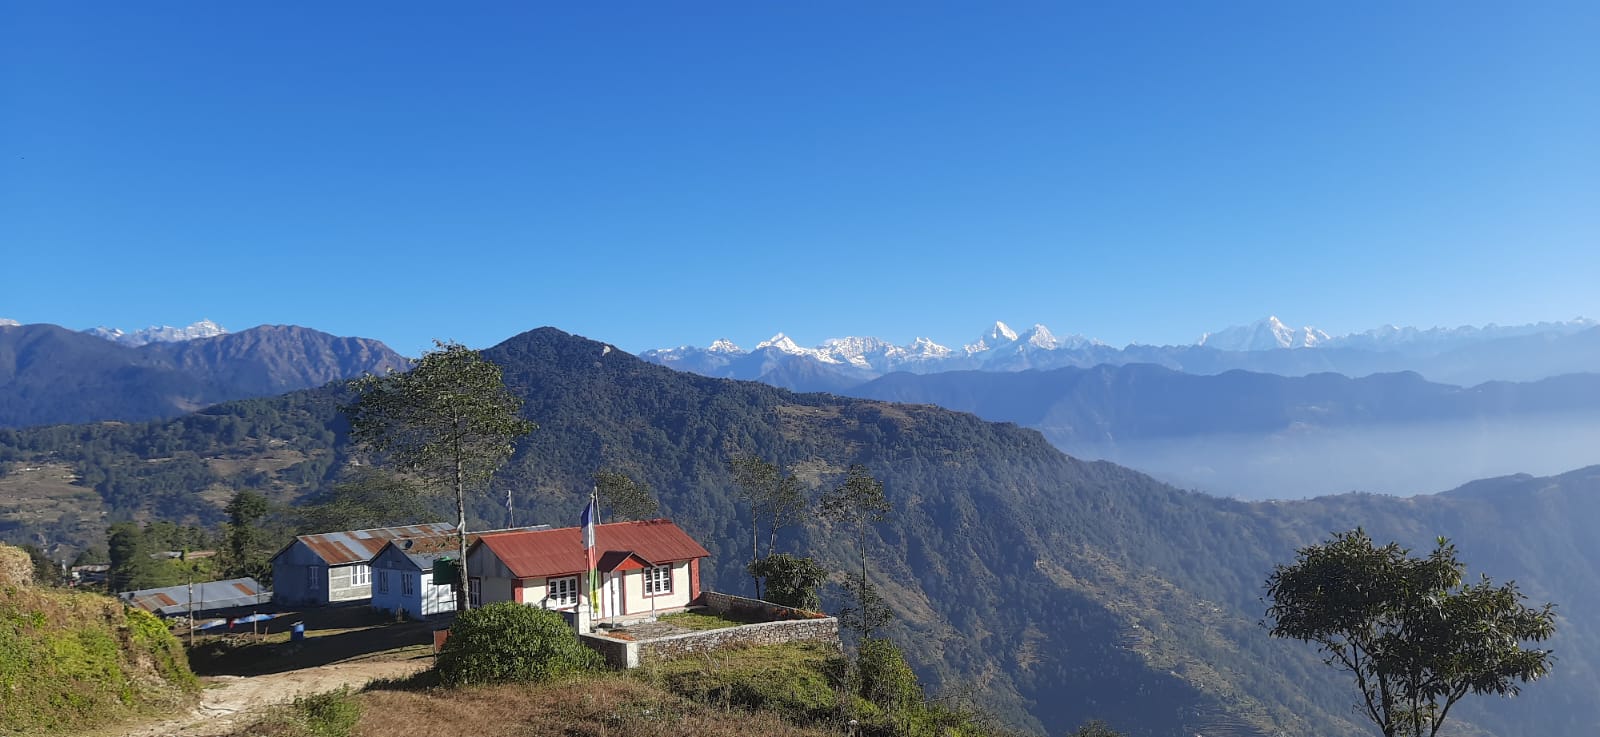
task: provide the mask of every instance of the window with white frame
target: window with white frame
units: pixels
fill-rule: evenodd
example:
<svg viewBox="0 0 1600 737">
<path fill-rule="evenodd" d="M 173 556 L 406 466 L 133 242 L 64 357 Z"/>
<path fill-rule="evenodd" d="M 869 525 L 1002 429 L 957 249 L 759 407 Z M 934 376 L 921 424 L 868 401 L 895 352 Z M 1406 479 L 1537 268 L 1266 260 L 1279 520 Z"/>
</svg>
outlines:
<svg viewBox="0 0 1600 737">
<path fill-rule="evenodd" d="M 669 594 L 672 590 L 672 567 L 671 564 L 644 569 L 644 592 L 648 595 Z"/>
<path fill-rule="evenodd" d="M 406 596 L 414 595 L 415 591 L 415 578 L 412 574 L 406 573 L 402 573 L 402 594 Z"/>
<path fill-rule="evenodd" d="M 480 608 L 482 605 L 482 579 L 479 577 L 469 577 L 469 586 L 470 592 L 469 597 L 470 603 L 473 608 Z"/>
<path fill-rule="evenodd" d="M 371 582 L 371 570 L 369 565 L 355 565 L 351 567 L 350 578 L 350 586 L 358 586 L 369 585 Z"/>
<path fill-rule="evenodd" d="M 389 572 L 385 570 L 378 572 L 377 583 L 377 587 L 378 593 L 383 594 L 389 593 Z"/>
<path fill-rule="evenodd" d="M 578 601 L 577 576 L 548 579 L 546 598 L 550 606 L 561 607 L 576 605 Z"/>
</svg>

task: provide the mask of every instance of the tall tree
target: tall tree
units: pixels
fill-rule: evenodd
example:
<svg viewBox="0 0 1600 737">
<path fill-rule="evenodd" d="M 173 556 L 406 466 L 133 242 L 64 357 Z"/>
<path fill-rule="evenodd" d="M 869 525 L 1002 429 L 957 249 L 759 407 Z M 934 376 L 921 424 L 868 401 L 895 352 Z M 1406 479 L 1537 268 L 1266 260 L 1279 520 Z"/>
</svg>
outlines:
<svg viewBox="0 0 1600 737">
<path fill-rule="evenodd" d="M 870 582 L 867 542 L 868 534 L 875 525 L 884 522 L 892 508 L 885 495 L 883 485 L 862 464 L 852 464 L 840 485 L 822 495 L 819 501 L 820 512 L 823 517 L 851 529 L 860 565 L 859 576 L 847 577 L 846 591 L 855 603 L 840 614 L 847 624 L 853 623 L 863 639 L 870 638 L 872 631 L 887 624 L 890 617 L 890 610 Z"/>
<path fill-rule="evenodd" d="M 523 402 L 505 387 L 500 367 L 463 345 L 436 341 L 436 349 L 424 354 L 409 372 L 380 377 L 369 375 L 354 383 L 360 396 L 344 410 L 351 423 L 353 440 L 385 458 L 389 463 L 454 492 L 458 519 L 457 527 L 459 564 L 465 566 L 467 533 L 466 493 L 486 489 L 491 478 L 511 455 L 515 440 L 537 428 L 535 424 L 518 416 Z M 461 575 L 459 609 L 471 607 L 468 577 Z"/>
<path fill-rule="evenodd" d="M 223 572 L 226 577 L 252 577 L 265 584 L 270 582 L 271 565 L 270 560 L 272 541 L 264 527 L 263 522 L 271 511 L 271 504 L 261 493 L 250 490 L 242 490 L 236 493 L 225 508 L 228 518 L 224 531 Z"/>
<path fill-rule="evenodd" d="M 424 503 L 422 489 L 413 481 L 370 467 L 360 467 L 331 489 L 327 495 L 299 509 L 299 528 L 308 534 L 341 530 L 362 529 L 419 523 L 429 515 L 428 505 Z"/>
<path fill-rule="evenodd" d="M 626 474 L 615 470 L 605 469 L 595 473 L 594 478 L 603 519 L 615 521 L 651 519 L 658 514 L 659 505 L 649 486 L 638 482 Z"/>
<path fill-rule="evenodd" d="M 172 583 L 167 575 L 168 571 L 161 563 L 152 557 L 152 551 L 142 529 L 134 522 L 122 522 L 111 525 L 108 531 L 108 546 L 110 558 L 110 568 L 108 574 L 108 589 L 112 592 L 130 591 L 163 586 Z"/>
<path fill-rule="evenodd" d="M 767 525 L 768 555 L 774 552 L 780 530 L 798 524 L 807 504 L 804 488 L 800 480 L 774 464 L 750 455 L 738 455 L 730 460 L 730 470 L 736 485 L 738 498 L 746 503 L 750 516 L 752 548 L 751 558 L 747 566 L 754 580 L 757 599 L 762 597 L 762 577 L 754 570 L 761 557 L 759 546 L 763 521 Z"/>
<path fill-rule="evenodd" d="M 1463 584 L 1464 565 L 1457 560 L 1455 547 L 1442 537 L 1427 557 L 1415 557 L 1395 543 L 1376 548 L 1371 538 L 1360 529 L 1335 535 L 1331 541 L 1299 549 L 1295 563 L 1277 566 L 1266 582 L 1272 635 L 1316 643 L 1330 665 L 1352 672 L 1361 695 L 1361 710 L 1388 737 L 1436 737 L 1452 707 L 1467 694 L 1515 695 L 1523 684 L 1548 674 L 1551 651 L 1524 647 L 1523 642 L 1541 642 L 1555 634 L 1552 604 L 1529 608 L 1513 582 L 1495 587 L 1486 576 L 1478 584 Z"/>
</svg>

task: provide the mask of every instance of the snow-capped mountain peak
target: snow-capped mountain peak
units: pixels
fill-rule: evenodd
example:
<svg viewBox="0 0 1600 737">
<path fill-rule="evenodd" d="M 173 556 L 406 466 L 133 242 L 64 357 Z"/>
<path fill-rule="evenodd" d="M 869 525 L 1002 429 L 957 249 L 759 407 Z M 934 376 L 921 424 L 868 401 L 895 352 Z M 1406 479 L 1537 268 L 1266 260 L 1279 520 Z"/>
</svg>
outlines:
<svg viewBox="0 0 1600 737">
<path fill-rule="evenodd" d="M 765 341 L 758 343 L 755 349 L 757 351 L 769 348 L 775 349 L 781 352 L 802 355 L 808 352 L 797 344 L 783 332 L 779 332 L 772 337 Z"/>
<path fill-rule="evenodd" d="M 904 348 L 908 358 L 914 360 L 923 360 L 945 358 L 952 354 L 953 350 L 924 337 L 916 337 L 912 343 Z"/>
<path fill-rule="evenodd" d="M 990 329 L 981 335 L 976 342 L 964 346 L 965 352 L 969 355 L 985 352 L 1017 341 L 1019 337 L 1017 333 L 1002 321 L 996 321 Z"/>
<path fill-rule="evenodd" d="M 1328 334 L 1314 327 L 1295 328 L 1286 324 L 1274 315 L 1248 325 L 1231 327 L 1220 331 L 1204 333 L 1195 344 L 1201 346 L 1227 351 L 1256 351 L 1289 348 L 1303 348 L 1314 347 L 1331 339 Z"/>
<path fill-rule="evenodd" d="M 739 354 L 744 353 L 742 349 L 727 338 L 722 338 L 715 341 L 709 346 L 705 350 L 710 353 Z"/>
<path fill-rule="evenodd" d="M 1045 350 L 1054 350 L 1059 346 L 1059 342 L 1044 324 L 1036 324 L 1024 334 L 1026 343 L 1030 346 Z"/>
<path fill-rule="evenodd" d="M 186 327 L 180 328 L 169 326 L 152 326 L 129 334 L 118 328 L 109 328 L 102 326 L 83 331 L 88 334 L 118 343 L 135 347 L 156 342 L 179 342 L 221 336 L 229 331 L 209 319 L 203 319 Z"/>
<path fill-rule="evenodd" d="M 0 318 L 0 326 L 20 326 L 20 322 L 12 319 L 6 318 Z"/>
</svg>

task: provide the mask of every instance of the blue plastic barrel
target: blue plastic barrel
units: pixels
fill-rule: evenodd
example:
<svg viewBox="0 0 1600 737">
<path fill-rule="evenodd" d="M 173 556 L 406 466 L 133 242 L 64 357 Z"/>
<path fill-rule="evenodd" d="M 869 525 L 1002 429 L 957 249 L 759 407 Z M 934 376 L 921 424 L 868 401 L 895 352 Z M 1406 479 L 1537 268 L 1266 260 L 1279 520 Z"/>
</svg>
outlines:
<svg viewBox="0 0 1600 737">
<path fill-rule="evenodd" d="M 291 641 L 300 641 L 305 639 L 305 627 L 303 622 L 296 622 L 291 625 Z"/>
</svg>

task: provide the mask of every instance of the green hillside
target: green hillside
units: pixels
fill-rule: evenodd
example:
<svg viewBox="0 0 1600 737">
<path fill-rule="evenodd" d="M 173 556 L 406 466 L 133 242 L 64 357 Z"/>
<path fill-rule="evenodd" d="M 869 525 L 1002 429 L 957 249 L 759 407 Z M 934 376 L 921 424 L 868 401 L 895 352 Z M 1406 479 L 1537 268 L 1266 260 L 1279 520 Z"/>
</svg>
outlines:
<svg viewBox="0 0 1600 737">
<path fill-rule="evenodd" d="M 991 707 L 1014 724 L 1055 735 L 1092 718 L 1103 718 L 1130 735 L 1364 734 L 1351 705 L 1354 694 L 1302 645 L 1269 640 L 1259 624 L 1261 584 L 1273 565 L 1332 531 L 1364 524 L 1376 536 L 1422 546 L 1438 533 L 1456 537 L 1471 571 L 1518 579 L 1530 594 L 1576 612 L 1600 590 L 1592 575 L 1600 555 L 1582 534 L 1592 480 L 1556 479 L 1535 490 L 1512 488 L 1415 500 L 1351 496 L 1288 504 L 1248 504 L 1183 492 L 1116 465 L 1080 462 L 1053 449 L 1038 433 L 945 410 L 789 392 L 758 384 L 675 373 L 597 343 L 546 328 L 522 334 L 486 351 L 541 428 L 523 441 L 493 490 L 474 509 L 481 522 L 500 527 L 509 521 L 500 502 L 511 488 L 520 523 L 574 524 L 594 469 L 616 467 L 653 486 L 668 513 L 713 553 L 708 584 L 737 594 L 748 591 L 740 543 L 750 538 L 732 493 L 726 459 L 747 452 L 781 463 L 820 483 L 853 463 L 865 463 L 885 485 L 896 512 L 871 543 L 877 581 L 900 615 L 895 633 L 930 683 L 976 689 Z M 162 423 L 60 427 L 0 434 L 0 451 L 19 461 L 69 463 L 114 517 L 144 514 L 205 523 L 220 518 L 219 501 L 236 488 L 263 488 L 286 500 L 324 489 L 346 460 L 336 389 L 228 404 Z M 1600 645 L 1580 623 L 1565 621 L 1553 645 L 1561 658 L 1555 678 L 1531 687 L 1522 699 L 1467 713 L 1504 736 L 1567 733 L 1594 720 Z M 786 538 L 780 547 L 813 551 L 837 565 L 847 554 L 837 534 L 816 521 Z M 1537 492 L 1549 497 L 1541 507 L 1520 500 Z M 16 525 L 2 532 L 15 538 L 32 530 Z"/>
<path fill-rule="evenodd" d="M 139 713 L 168 710 L 192 696 L 198 687 L 179 644 L 159 619 L 141 610 L 125 610 L 121 602 L 105 596 L 30 586 L 16 571 L 32 571 L 27 555 L 14 547 L 0 547 L 0 625 L 0 734 L 38 734 L 75 733 Z"/>
</svg>

